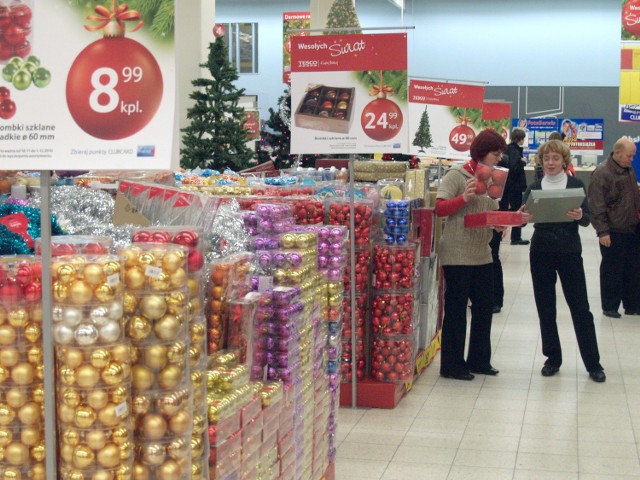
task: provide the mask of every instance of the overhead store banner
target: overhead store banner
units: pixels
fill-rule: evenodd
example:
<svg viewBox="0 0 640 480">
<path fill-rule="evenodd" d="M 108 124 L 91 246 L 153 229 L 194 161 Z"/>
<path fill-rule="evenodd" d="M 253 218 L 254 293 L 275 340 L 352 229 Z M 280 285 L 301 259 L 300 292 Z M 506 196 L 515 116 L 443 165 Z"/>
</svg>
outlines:
<svg viewBox="0 0 640 480">
<path fill-rule="evenodd" d="M 310 33 L 305 32 L 288 32 L 291 30 L 310 29 L 311 17 L 311 12 L 283 12 L 283 83 L 290 84 L 291 64 L 291 36 L 305 36 Z"/>
<path fill-rule="evenodd" d="M 416 80 L 411 79 L 409 86 L 409 123 L 411 146 L 410 154 L 423 155 L 455 159 L 469 159 L 469 148 L 474 138 L 482 128 L 482 113 L 485 89 L 483 86 Z"/>
<path fill-rule="evenodd" d="M 482 126 L 484 129 L 489 128 L 493 129 L 502 135 L 504 139 L 508 142 L 510 134 L 511 120 L 511 103 L 507 102 L 498 102 L 484 101 L 482 109 Z"/>
<path fill-rule="evenodd" d="M 349 34 L 302 37 L 292 37 L 292 53 L 291 98 L 292 104 L 291 153 L 298 154 L 323 153 L 407 153 L 408 147 L 407 105 L 406 99 L 407 85 L 407 34 Z"/>
<path fill-rule="evenodd" d="M 524 146 L 525 152 L 529 153 L 538 151 L 539 146 L 546 142 L 551 132 L 559 132 L 564 142 L 568 144 L 573 154 L 592 154 L 599 155 L 603 154 L 604 144 L 604 119 L 561 118 L 550 117 L 546 118 L 512 119 L 512 128 L 521 128 L 527 132 L 527 142 Z"/>
<path fill-rule="evenodd" d="M 48 1 L 12 4 L 8 9 L 22 9 L 12 15 L 13 46 L 0 48 L 0 57 L 4 62 L 0 84 L 0 162 L 7 167 L 34 170 L 69 169 L 169 169 L 171 165 L 172 141 L 174 136 L 175 86 L 174 48 L 173 31 L 155 37 L 151 35 L 153 21 L 143 23 L 141 14 L 115 0 L 107 7 L 99 6 L 91 10 L 77 2 Z"/>
<path fill-rule="evenodd" d="M 640 122 L 640 48 L 638 44 L 640 37 L 640 0 L 622 0 L 621 33 L 621 57 L 618 118 L 620 122 Z"/>
</svg>

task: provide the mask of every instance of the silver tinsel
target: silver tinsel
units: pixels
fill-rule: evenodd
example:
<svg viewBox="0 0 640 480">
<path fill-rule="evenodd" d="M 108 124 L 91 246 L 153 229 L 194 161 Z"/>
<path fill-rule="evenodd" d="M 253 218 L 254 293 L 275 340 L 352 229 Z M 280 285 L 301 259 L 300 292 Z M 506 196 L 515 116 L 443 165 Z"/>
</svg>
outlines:
<svg viewBox="0 0 640 480">
<path fill-rule="evenodd" d="M 132 225 L 114 226 L 112 222 L 115 201 L 109 193 L 101 190 L 73 186 L 51 187 L 51 213 L 56 216 L 60 226 L 67 234 L 78 235 L 107 236 L 113 238 L 115 248 L 129 244 L 132 234 L 137 227 Z M 41 197 L 38 191 L 31 197 L 29 206 L 40 209 Z"/>
<path fill-rule="evenodd" d="M 232 198 L 228 203 L 224 203 L 219 207 L 212 225 L 211 229 L 205 233 L 209 242 L 210 252 L 206 255 L 209 262 L 213 259 L 227 256 L 231 254 L 248 250 L 250 246 L 250 236 L 240 216 L 240 210 L 238 202 Z"/>
</svg>

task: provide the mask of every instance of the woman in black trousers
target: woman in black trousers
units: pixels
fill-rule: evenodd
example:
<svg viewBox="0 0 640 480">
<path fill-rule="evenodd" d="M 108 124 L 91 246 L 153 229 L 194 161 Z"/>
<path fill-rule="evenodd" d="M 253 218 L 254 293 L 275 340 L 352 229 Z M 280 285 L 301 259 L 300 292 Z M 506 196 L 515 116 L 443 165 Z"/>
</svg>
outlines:
<svg viewBox="0 0 640 480">
<path fill-rule="evenodd" d="M 598 383 L 607 380 L 600 361 L 593 316 L 589 308 L 583 263 L 581 242 L 578 230 L 579 226 L 588 226 L 590 221 L 586 191 L 582 207 L 567 212 L 567 222 L 555 223 L 535 223 L 530 252 L 530 263 L 535 299 L 540 323 L 542 342 L 542 350 L 547 359 L 541 371 L 542 376 L 553 376 L 558 372 L 562 363 L 562 353 L 556 320 L 556 280 L 559 275 L 565 298 L 569 307 L 581 356 L 591 379 Z M 565 171 L 571 160 L 569 147 L 560 140 L 552 140 L 540 146 L 538 153 L 544 172 L 544 177 L 530 186 L 525 193 L 524 201 L 526 202 L 532 190 L 537 189 L 549 190 L 571 188 L 584 188 L 584 184 L 576 177 L 566 175 Z M 536 222 L 535 215 L 531 221 Z"/>
</svg>

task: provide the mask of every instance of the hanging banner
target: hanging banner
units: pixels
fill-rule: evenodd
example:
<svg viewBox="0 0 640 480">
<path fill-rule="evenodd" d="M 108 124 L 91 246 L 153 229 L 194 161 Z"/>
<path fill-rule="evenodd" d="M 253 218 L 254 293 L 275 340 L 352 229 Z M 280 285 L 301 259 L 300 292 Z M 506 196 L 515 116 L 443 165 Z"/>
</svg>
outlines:
<svg viewBox="0 0 640 480">
<path fill-rule="evenodd" d="M 512 119 L 512 128 L 520 128 L 526 131 L 528 135 L 524 147 L 525 152 L 529 153 L 536 152 L 540 146 L 548 140 L 549 135 L 553 132 L 559 132 L 564 142 L 568 144 L 573 154 L 591 154 L 602 155 L 604 147 L 604 119 L 559 118 L 550 117 L 546 118 Z"/>
<path fill-rule="evenodd" d="M 315 153 L 406 153 L 408 148 L 407 105 L 406 101 L 407 83 L 407 34 L 352 34 L 303 37 L 292 37 L 291 103 L 292 107 L 291 152 L 296 154 Z"/>
<path fill-rule="evenodd" d="M 246 140 L 254 140 L 260 138 L 260 115 L 258 110 L 246 110 L 245 120 L 243 126 L 246 136 Z"/>
<path fill-rule="evenodd" d="M 640 0 L 622 0 L 621 31 L 621 57 L 618 120 L 622 122 L 640 122 L 640 49 L 637 44 L 640 39 Z"/>
<path fill-rule="evenodd" d="M 0 45 L 0 61 L 4 63 L 0 83 L 0 160 L 3 165 L 32 170 L 68 169 L 72 170 L 103 169 L 167 169 L 171 167 L 172 140 L 174 136 L 175 80 L 173 31 L 156 32 L 154 37 L 153 12 L 139 12 L 129 9 L 126 4 L 113 0 L 108 7 L 101 6 L 91 7 L 96 2 L 16 2 L 7 8 L 21 11 L 10 13 L 11 29 L 15 34 L 10 43 Z"/>
<path fill-rule="evenodd" d="M 311 12 L 283 12 L 283 83 L 287 84 L 291 83 L 290 77 L 291 71 L 291 36 L 305 36 L 309 34 L 306 32 L 295 32 L 289 33 L 289 30 L 310 29 L 311 17 Z"/>
<path fill-rule="evenodd" d="M 482 119 L 481 124 L 483 129 L 490 128 L 495 130 L 502 135 L 505 140 L 509 142 L 511 122 L 511 103 L 507 102 L 500 102 L 484 101 L 482 109 Z"/>
<path fill-rule="evenodd" d="M 411 147 L 410 153 L 416 155 L 423 155 L 455 159 L 469 159 L 469 148 L 476 135 L 482 128 L 482 112 L 485 88 L 483 86 L 416 80 L 411 80 L 409 87 L 409 123 Z"/>
</svg>

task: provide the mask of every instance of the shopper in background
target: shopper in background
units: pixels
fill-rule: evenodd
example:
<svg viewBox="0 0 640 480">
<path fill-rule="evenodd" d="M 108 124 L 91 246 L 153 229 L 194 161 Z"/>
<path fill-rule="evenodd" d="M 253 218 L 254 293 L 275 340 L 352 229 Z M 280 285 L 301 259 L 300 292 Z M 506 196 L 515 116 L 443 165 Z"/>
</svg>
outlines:
<svg viewBox="0 0 640 480">
<path fill-rule="evenodd" d="M 580 354 L 591 379 L 597 382 L 604 382 L 606 378 L 600 360 L 593 317 L 589 307 L 579 231 L 579 226 L 588 226 L 590 222 L 589 209 L 584 185 L 577 177 L 566 175 L 566 169 L 571 160 L 569 147 L 560 140 L 551 140 L 541 146 L 538 151 L 544 170 L 544 177 L 530 186 L 525 193 L 525 204 L 532 190 L 547 190 L 573 188 L 582 188 L 585 192 L 585 198 L 580 208 L 569 210 L 566 215 L 569 221 L 558 223 L 535 223 L 530 252 L 530 267 L 536 305 L 539 317 L 542 342 L 542 352 L 547 358 L 541 372 L 542 376 L 553 376 L 558 372 L 562 363 L 562 353 L 556 319 L 556 281 L 559 276 L 565 298 L 570 310 Z M 532 221 L 537 222 L 534 215 Z"/>
<path fill-rule="evenodd" d="M 518 211 L 522 204 L 523 194 L 527 187 L 526 177 L 524 168 L 526 164 L 523 154 L 523 145 L 526 138 L 526 131 L 516 128 L 511 131 L 510 137 L 511 141 L 506 150 L 507 162 L 509 171 L 501 204 L 508 205 L 508 210 L 513 211 Z M 521 239 L 521 227 L 513 227 L 511 230 L 511 245 L 528 245 L 530 241 Z"/>
<path fill-rule="evenodd" d="M 504 292 L 503 269 L 499 254 L 500 245 L 505 234 L 504 229 L 494 229 L 492 238 L 489 243 L 493 261 L 493 285 L 494 291 L 493 300 L 493 314 L 500 313 L 504 302 Z M 499 210 L 504 211 L 509 210 L 509 205 L 507 200 L 506 187 L 505 192 L 499 202 Z M 497 166 L 508 168 L 508 164 L 506 159 L 506 155 L 503 154 L 501 159 Z"/>
<path fill-rule="evenodd" d="M 636 152 L 636 145 L 630 139 L 623 137 L 614 144 L 613 153 L 594 170 L 589 188 L 589 205 L 592 216 L 592 223 L 598 235 L 602 257 L 600 268 L 600 285 L 603 314 L 608 317 L 621 318 L 618 308 L 621 301 L 626 315 L 640 315 L 640 238 L 639 227 L 640 195 L 635 174 L 631 165 Z"/>
<path fill-rule="evenodd" d="M 477 194 L 475 173 L 479 162 L 492 167 L 499 162 L 507 144 L 499 133 L 493 130 L 484 130 L 477 135 L 470 147 L 471 160 L 462 166 L 453 166 L 442 179 L 438 189 L 435 209 L 438 216 L 447 217 L 440 243 L 439 257 L 443 267 L 445 283 L 444 316 L 442 332 L 440 376 L 462 380 L 471 380 L 475 377 L 471 372 L 497 376 L 498 372 L 490 363 L 491 351 L 490 339 L 493 301 L 493 266 L 489 244 L 492 234 L 492 228 L 464 228 L 464 215 L 498 209 L 498 202 L 485 195 Z M 467 320 L 467 302 L 471 300 L 471 324 L 468 354 L 466 362 L 464 357 Z"/>
</svg>

